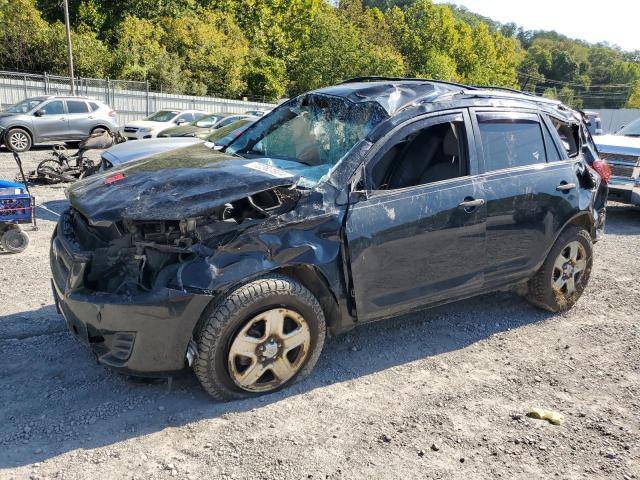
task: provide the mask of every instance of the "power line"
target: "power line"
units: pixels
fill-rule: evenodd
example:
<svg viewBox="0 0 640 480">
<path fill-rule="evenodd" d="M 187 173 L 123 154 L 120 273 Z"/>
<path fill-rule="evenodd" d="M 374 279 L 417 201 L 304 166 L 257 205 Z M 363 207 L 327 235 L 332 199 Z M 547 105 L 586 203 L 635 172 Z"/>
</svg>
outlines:
<svg viewBox="0 0 640 480">
<path fill-rule="evenodd" d="M 540 82 L 560 84 L 561 85 L 571 86 L 585 88 L 629 88 L 633 87 L 636 83 L 618 84 L 595 84 L 586 85 L 572 82 L 568 82 L 552 79 L 547 78 L 542 75 L 539 76 L 530 74 L 525 72 L 517 71 L 518 74 Z"/>
</svg>

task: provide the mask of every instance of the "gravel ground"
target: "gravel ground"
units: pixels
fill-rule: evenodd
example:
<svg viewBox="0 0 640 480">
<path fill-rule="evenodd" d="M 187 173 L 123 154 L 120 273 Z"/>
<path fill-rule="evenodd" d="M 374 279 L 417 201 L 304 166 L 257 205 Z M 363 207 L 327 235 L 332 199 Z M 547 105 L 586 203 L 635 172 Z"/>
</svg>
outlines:
<svg viewBox="0 0 640 480">
<path fill-rule="evenodd" d="M 49 284 L 48 244 L 57 214 L 65 208 L 63 187 L 36 187 L 40 231 L 32 232 L 30 249 L 19 255 L 0 255 L 0 479 L 205 478 L 264 479 L 413 478 L 640 479 L 640 337 L 638 272 L 640 268 L 640 209 L 610 204 L 606 237 L 597 246 L 591 284 L 575 308 L 567 314 L 554 315 L 533 308 L 513 294 L 494 294 L 367 326 L 329 342 L 311 378 L 285 391 L 255 399 L 218 404 L 207 397 L 191 374 L 176 378 L 170 391 L 166 382 L 140 383 L 112 373 L 95 363 L 88 351 L 68 334 L 52 303 Z M 531 405 L 551 409 L 565 416 L 564 424 L 557 426 L 524 416 Z M 0 178 L 13 178 L 17 169 L 5 149 L 0 152 Z M 45 148 L 23 155 L 28 170 L 48 152 Z"/>
</svg>

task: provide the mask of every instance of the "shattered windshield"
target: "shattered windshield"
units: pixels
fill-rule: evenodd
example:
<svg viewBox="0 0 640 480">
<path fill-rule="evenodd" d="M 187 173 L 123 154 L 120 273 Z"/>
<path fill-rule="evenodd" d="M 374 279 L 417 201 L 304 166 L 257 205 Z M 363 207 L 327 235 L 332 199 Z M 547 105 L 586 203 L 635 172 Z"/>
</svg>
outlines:
<svg viewBox="0 0 640 480">
<path fill-rule="evenodd" d="M 44 101 L 40 99 L 27 99 L 14 105 L 8 108 L 5 112 L 14 113 L 27 113 L 40 104 Z"/>
<path fill-rule="evenodd" d="M 269 116 L 258 122 L 230 145 L 225 151 L 248 158 L 267 157 L 279 168 L 292 170 L 315 183 L 325 176 L 357 143 L 365 138 L 369 132 L 387 116 L 383 108 L 376 102 L 355 103 L 340 97 L 318 94 L 308 94 L 292 100 L 281 106 Z"/>
<path fill-rule="evenodd" d="M 621 129 L 618 132 L 619 135 L 629 136 L 636 137 L 640 137 L 640 119 L 637 119 Z"/>
</svg>

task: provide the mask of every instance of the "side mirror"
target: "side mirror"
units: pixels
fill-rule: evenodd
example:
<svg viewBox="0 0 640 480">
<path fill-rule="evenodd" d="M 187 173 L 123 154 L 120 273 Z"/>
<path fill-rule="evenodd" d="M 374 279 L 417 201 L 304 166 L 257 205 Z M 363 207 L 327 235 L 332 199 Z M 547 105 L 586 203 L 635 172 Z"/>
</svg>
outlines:
<svg viewBox="0 0 640 480">
<path fill-rule="evenodd" d="M 34 111 L 34 116 L 39 117 L 43 116 L 45 114 L 45 110 L 41 110 L 43 109 L 39 110 L 38 109 L 35 113 Z"/>
<path fill-rule="evenodd" d="M 187 122 L 186 121 L 185 119 L 179 119 L 174 122 L 178 125 L 181 125 Z"/>
</svg>

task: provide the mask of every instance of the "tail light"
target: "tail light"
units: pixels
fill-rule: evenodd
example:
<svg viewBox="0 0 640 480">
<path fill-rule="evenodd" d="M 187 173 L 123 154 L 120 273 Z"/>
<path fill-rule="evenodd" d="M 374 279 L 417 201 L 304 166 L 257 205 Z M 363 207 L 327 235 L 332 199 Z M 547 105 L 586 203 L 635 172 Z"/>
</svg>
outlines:
<svg viewBox="0 0 640 480">
<path fill-rule="evenodd" d="M 612 174 L 611 168 L 605 160 L 597 159 L 593 161 L 592 167 L 600 176 L 605 183 L 609 183 L 610 178 Z"/>
<path fill-rule="evenodd" d="M 114 117 L 118 114 L 117 113 L 116 110 L 112 110 L 109 112 L 109 116 Z"/>
</svg>

